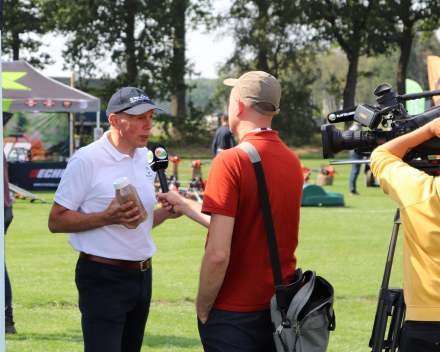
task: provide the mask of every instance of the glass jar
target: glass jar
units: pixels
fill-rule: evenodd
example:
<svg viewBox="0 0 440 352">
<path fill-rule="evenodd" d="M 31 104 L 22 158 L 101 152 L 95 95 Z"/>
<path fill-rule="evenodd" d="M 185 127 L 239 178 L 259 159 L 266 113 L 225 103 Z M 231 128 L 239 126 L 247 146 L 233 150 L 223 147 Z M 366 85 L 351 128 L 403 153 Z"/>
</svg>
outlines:
<svg viewBox="0 0 440 352">
<path fill-rule="evenodd" d="M 136 226 L 140 224 L 148 219 L 148 214 L 143 205 L 138 194 L 136 189 L 129 181 L 127 177 L 124 177 L 117 180 L 113 183 L 116 191 L 116 197 L 120 205 L 122 205 L 132 201 L 134 204 L 125 211 L 129 211 L 138 206 L 139 212 L 135 214 L 137 215 L 140 213 L 140 217 L 137 221 L 129 223 L 131 225 Z"/>
</svg>

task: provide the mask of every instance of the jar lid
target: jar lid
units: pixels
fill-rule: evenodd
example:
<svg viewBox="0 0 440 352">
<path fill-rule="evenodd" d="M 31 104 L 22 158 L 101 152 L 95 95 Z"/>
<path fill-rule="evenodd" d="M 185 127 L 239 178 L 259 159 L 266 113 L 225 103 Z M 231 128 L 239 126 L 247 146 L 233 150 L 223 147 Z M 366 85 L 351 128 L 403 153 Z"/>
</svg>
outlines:
<svg viewBox="0 0 440 352">
<path fill-rule="evenodd" d="M 188 191 L 188 187 L 178 187 L 178 191 Z"/>
<path fill-rule="evenodd" d="M 126 176 L 115 181 L 113 184 L 116 190 L 123 188 L 130 184 L 130 182 Z"/>
</svg>

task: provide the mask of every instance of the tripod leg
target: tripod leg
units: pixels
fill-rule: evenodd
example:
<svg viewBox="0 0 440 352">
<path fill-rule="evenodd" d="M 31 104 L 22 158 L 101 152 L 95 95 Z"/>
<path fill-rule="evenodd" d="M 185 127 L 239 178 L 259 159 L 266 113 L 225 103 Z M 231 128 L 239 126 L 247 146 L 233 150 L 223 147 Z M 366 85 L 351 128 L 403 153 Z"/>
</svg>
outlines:
<svg viewBox="0 0 440 352">
<path fill-rule="evenodd" d="M 400 209 L 397 209 L 394 220 L 394 225 L 387 258 L 381 289 L 380 288 L 378 307 L 376 313 L 375 323 L 373 328 L 372 337 L 369 345 L 373 348 L 371 352 L 382 352 L 388 319 L 388 305 L 392 304 L 389 300 L 388 296 L 389 296 L 388 288 L 389 282 L 397 239 L 400 223 L 401 225 L 400 216 Z"/>
</svg>

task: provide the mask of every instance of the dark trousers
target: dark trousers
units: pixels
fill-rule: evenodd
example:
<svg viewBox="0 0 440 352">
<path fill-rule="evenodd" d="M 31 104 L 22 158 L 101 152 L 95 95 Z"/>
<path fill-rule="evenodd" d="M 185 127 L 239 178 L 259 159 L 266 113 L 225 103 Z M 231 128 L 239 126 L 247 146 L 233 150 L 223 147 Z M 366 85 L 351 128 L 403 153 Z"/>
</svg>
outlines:
<svg viewBox="0 0 440 352">
<path fill-rule="evenodd" d="M 405 321 L 402 329 L 399 346 L 399 352 L 429 352 L 440 351 L 440 322 L 409 321 Z"/>
<path fill-rule="evenodd" d="M 10 281 L 8 273 L 6 267 L 6 261 L 5 264 L 5 318 L 13 320 L 12 299 L 12 293 Z M 4 208 L 4 225 L 5 235 L 9 226 L 13 219 L 12 206 L 10 207 Z"/>
<path fill-rule="evenodd" d="M 204 325 L 198 318 L 198 326 L 201 339 L 205 352 L 275 352 L 276 349 L 273 337 L 273 331 L 270 313 L 270 310 L 251 312 L 235 312 L 216 309 L 212 309 Z"/>
<path fill-rule="evenodd" d="M 13 320 L 12 300 L 12 293 L 11 286 L 8 274 L 6 267 L 6 262 L 5 265 L 5 318 Z"/>
<path fill-rule="evenodd" d="M 142 272 L 136 269 L 132 269 L 94 262 L 79 258 L 77 263 L 75 280 L 79 294 L 79 308 L 82 314 L 82 327 L 84 339 L 85 352 L 135 352 L 141 350 L 146 322 L 148 317 L 152 290 L 152 268 Z"/>
<path fill-rule="evenodd" d="M 358 176 L 360 172 L 361 164 L 352 164 L 352 167 L 350 175 L 349 183 L 350 193 L 356 193 L 356 181 Z M 353 151 L 350 151 L 350 156 L 352 160 L 359 160 L 363 159 L 363 156 Z"/>
</svg>

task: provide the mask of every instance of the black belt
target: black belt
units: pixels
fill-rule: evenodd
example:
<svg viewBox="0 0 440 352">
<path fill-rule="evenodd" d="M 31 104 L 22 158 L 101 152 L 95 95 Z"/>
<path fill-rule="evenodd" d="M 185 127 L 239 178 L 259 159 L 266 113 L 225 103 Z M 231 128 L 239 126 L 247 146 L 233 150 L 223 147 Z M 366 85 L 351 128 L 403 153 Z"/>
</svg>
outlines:
<svg viewBox="0 0 440 352">
<path fill-rule="evenodd" d="M 147 259 L 143 261 L 133 261 L 123 260 L 111 259 L 87 254 L 83 252 L 80 252 L 80 257 L 87 260 L 103 263 L 121 267 L 124 267 L 132 269 L 137 269 L 141 271 L 145 271 L 149 269 L 151 266 L 151 262 L 152 258 Z"/>
</svg>

